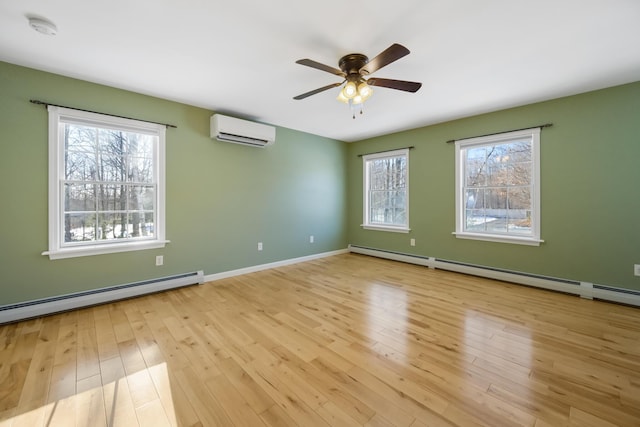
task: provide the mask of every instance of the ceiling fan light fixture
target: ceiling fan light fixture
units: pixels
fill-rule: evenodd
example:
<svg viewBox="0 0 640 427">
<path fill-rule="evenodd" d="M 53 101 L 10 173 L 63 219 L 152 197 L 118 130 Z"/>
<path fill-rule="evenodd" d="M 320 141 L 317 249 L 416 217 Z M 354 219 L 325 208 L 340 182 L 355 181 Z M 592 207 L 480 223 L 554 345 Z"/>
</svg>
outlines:
<svg viewBox="0 0 640 427">
<path fill-rule="evenodd" d="M 370 98 L 373 93 L 373 91 L 370 86 L 365 82 L 367 81 L 362 81 L 358 86 L 358 94 L 362 99 L 363 102 Z"/>
<path fill-rule="evenodd" d="M 350 103 L 349 102 L 349 99 L 343 94 L 344 90 L 340 90 L 339 94 L 338 95 L 337 100 L 346 104 Z"/>
<path fill-rule="evenodd" d="M 349 81 L 344 87 L 342 91 L 343 95 L 348 99 L 351 99 L 355 97 L 358 93 L 358 91 L 356 85 L 353 81 Z"/>
</svg>

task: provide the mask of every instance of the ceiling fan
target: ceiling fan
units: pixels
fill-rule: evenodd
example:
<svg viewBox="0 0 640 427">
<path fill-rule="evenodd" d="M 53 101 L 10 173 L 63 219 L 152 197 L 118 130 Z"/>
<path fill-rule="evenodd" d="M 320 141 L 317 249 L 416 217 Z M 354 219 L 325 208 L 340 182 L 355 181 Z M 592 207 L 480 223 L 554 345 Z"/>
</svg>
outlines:
<svg viewBox="0 0 640 427">
<path fill-rule="evenodd" d="M 357 53 L 345 55 L 339 61 L 339 69 L 308 59 L 297 60 L 296 63 L 320 70 L 325 71 L 344 78 L 342 82 L 334 83 L 296 96 L 292 99 L 299 100 L 345 84 L 338 96 L 338 100 L 349 104 L 354 112 L 358 106 L 362 115 L 362 105 L 372 94 L 371 86 L 382 87 L 416 93 L 423 83 L 379 78 L 364 78 L 387 65 L 411 53 L 407 48 L 399 44 L 393 44 L 370 61 L 367 56 Z"/>
</svg>

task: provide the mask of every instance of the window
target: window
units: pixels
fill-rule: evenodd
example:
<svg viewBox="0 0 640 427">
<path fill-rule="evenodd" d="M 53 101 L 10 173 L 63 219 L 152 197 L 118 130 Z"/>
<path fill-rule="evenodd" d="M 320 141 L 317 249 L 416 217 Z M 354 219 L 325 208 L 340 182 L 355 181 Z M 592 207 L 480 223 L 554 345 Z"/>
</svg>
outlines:
<svg viewBox="0 0 640 427">
<path fill-rule="evenodd" d="M 408 149 L 367 155 L 363 156 L 364 182 L 364 228 L 400 232 L 409 232 L 408 189 L 408 173 L 409 169 L 408 158 Z"/>
<path fill-rule="evenodd" d="M 539 128 L 531 129 L 456 141 L 456 237 L 474 239 L 535 245 L 540 244 L 539 149 Z"/>
<path fill-rule="evenodd" d="M 164 247 L 165 243 L 164 222 L 164 164 L 165 126 L 53 106 L 49 106 L 49 250 L 43 253 L 53 259 Z"/>
</svg>

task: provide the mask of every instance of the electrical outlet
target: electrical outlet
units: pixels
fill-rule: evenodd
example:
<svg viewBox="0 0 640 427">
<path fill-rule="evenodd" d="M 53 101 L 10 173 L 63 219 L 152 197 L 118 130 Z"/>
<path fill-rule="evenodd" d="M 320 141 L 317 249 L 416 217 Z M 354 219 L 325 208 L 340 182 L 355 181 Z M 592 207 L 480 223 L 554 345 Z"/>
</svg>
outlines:
<svg viewBox="0 0 640 427">
<path fill-rule="evenodd" d="M 640 264 L 635 264 L 634 267 L 634 275 L 636 276 L 640 276 Z"/>
<path fill-rule="evenodd" d="M 314 236 L 312 235 L 310 235 L 309 240 L 310 243 L 314 243 Z"/>
<path fill-rule="evenodd" d="M 262 242 L 258 242 L 257 246 L 257 250 L 260 251 L 264 250 L 263 249 L 263 244 Z"/>
<path fill-rule="evenodd" d="M 415 243 L 415 238 L 411 238 L 410 241 L 410 246 L 415 246 L 416 242 Z"/>
<path fill-rule="evenodd" d="M 161 255 L 157 256 L 156 255 L 155 265 L 158 266 L 162 266 L 163 264 L 163 256 Z"/>
</svg>

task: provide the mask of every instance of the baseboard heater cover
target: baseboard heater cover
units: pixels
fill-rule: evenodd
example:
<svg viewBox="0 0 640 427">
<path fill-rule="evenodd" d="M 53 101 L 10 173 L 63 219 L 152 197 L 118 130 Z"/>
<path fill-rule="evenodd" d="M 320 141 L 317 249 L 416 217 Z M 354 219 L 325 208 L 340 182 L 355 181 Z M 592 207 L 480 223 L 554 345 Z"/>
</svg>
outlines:
<svg viewBox="0 0 640 427">
<path fill-rule="evenodd" d="M 18 321 L 69 310 L 106 303 L 185 286 L 204 283 L 204 271 L 197 271 L 154 279 L 74 293 L 0 306 L 0 324 Z"/>
<path fill-rule="evenodd" d="M 588 299 L 597 299 L 631 305 L 640 306 L 640 291 L 583 282 L 522 272 L 477 265 L 431 257 L 403 253 L 355 245 L 349 245 L 350 252 L 415 264 L 437 269 L 446 270 L 540 288 L 576 295 Z"/>
</svg>

